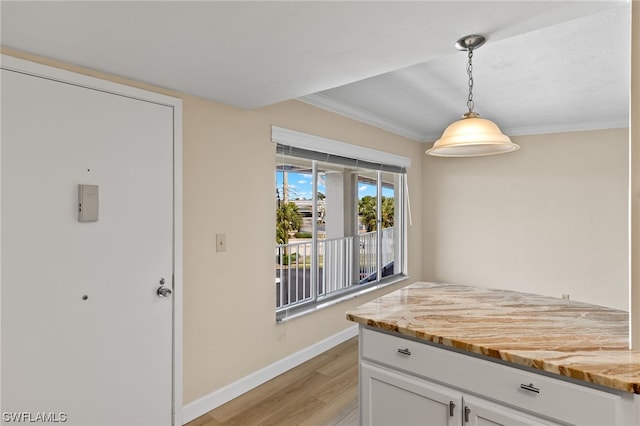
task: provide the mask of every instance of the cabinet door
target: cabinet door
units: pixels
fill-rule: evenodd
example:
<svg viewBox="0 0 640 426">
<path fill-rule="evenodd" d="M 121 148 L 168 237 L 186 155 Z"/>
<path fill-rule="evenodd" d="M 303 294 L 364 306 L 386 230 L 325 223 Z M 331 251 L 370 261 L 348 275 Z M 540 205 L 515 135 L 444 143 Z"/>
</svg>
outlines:
<svg viewBox="0 0 640 426">
<path fill-rule="evenodd" d="M 560 425 L 553 422 L 493 403 L 486 400 L 465 395 L 463 398 L 463 421 L 465 426 L 494 426 L 498 425 L 511 426 L 526 426 L 549 425 Z"/>
<path fill-rule="evenodd" d="M 422 425 L 435 426 L 459 426 L 461 422 L 461 415 L 462 399 L 460 393 L 432 383 L 411 377 L 395 371 L 362 362 L 360 366 L 361 393 L 360 398 L 361 425 L 384 426 L 392 425 L 397 426 Z"/>
</svg>

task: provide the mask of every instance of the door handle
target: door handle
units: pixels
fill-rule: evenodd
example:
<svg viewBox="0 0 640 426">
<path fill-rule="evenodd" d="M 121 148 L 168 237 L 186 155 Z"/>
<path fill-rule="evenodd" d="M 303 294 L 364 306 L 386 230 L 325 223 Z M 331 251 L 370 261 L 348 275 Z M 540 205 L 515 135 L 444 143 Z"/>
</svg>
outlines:
<svg viewBox="0 0 640 426">
<path fill-rule="evenodd" d="M 165 286 L 165 279 L 161 278 L 159 281 L 160 286 L 157 290 L 157 295 L 160 297 L 166 298 L 170 297 L 172 293 L 171 289 Z"/>
<path fill-rule="evenodd" d="M 173 291 L 169 288 L 164 286 L 160 286 L 157 291 L 157 295 L 160 297 L 162 297 L 167 298 L 171 296 L 172 292 Z"/>
</svg>

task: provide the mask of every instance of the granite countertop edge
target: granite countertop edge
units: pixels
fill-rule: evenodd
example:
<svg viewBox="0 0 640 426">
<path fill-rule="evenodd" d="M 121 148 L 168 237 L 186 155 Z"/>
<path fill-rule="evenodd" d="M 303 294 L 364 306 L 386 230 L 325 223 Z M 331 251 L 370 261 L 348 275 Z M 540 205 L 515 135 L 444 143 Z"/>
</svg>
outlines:
<svg viewBox="0 0 640 426">
<path fill-rule="evenodd" d="M 359 324 L 457 350 L 512 364 L 622 391 L 640 394 L 640 351 L 628 350 L 628 313 L 605 307 L 533 294 L 497 289 L 436 283 L 414 283 L 351 310 L 346 315 L 347 319 Z M 519 329 L 510 325 L 509 314 L 515 323 L 528 322 Z M 586 328 L 582 332 L 579 328 L 581 324 Z"/>
</svg>

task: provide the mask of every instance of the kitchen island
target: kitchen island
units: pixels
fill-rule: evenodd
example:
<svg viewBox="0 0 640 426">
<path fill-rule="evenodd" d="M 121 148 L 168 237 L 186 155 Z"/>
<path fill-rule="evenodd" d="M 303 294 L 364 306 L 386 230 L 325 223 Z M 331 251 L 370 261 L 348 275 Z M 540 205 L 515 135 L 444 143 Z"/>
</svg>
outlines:
<svg viewBox="0 0 640 426">
<path fill-rule="evenodd" d="M 433 283 L 415 283 L 349 311 L 346 318 L 360 324 L 360 417 L 362 424 L 535 424 L 640 425 L 640 352 L 628 350 L 628 312 L 567 300 L 503 290 Z"/>
</svg>

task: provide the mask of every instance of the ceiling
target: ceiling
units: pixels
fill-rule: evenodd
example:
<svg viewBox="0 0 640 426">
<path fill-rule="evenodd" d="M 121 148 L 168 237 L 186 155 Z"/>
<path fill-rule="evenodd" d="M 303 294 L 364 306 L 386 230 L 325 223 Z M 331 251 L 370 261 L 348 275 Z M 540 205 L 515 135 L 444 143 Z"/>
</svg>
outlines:
<svg viewBox="0 0 640 426">
<path fill-rule="evenodd" d="M 506 134 L 517 135 L 628 126 L 629 117 L 630 7 L 627 0 L 591 1 L 354 1 L 350 2 L 190 1 L 0 1 L 1 41 L 4 46 L 190 94 L 245 109 L 253 109 L 295 98 L 423 142 L 436 140 L 446 126 L 466 112 L 467 86 L 466 53 L 453 49 L 455 40 L 467 34 L 483 34 L 488 42 L 474 53 L 474 99 L 477 113 L 498 123 Z"/>
</svg>

